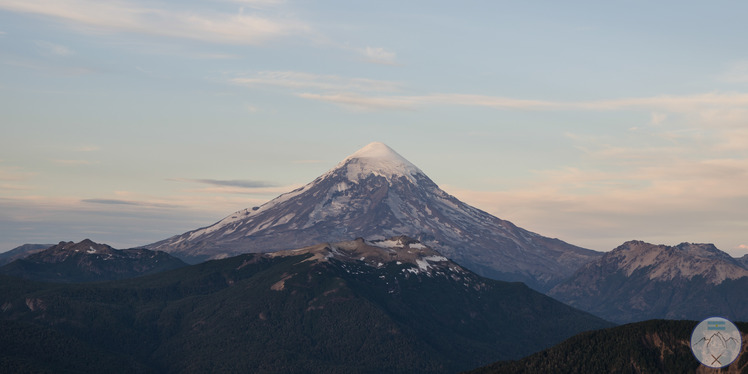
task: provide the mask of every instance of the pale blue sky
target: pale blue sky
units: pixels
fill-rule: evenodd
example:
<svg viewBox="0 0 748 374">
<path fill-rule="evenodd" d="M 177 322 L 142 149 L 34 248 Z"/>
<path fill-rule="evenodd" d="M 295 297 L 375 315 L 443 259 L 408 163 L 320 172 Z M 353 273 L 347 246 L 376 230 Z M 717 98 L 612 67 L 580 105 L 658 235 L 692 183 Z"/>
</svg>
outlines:
<svg viewBox="0 0 748 374">
<path fill-rule="evenodd" d="M 532 231 L 596 250 L 609 250 L 632 238 L 658 243 L 710 242 L 736 256 L 748 253 L 748 44 L 747 5 L 741 2 L 643 2 L 379 1 L 375 2 L 251 0 L 176 1 L 0 0 L 0 251 L 22 244 L 89 238 L 121 248 L 145 244 L 212 223 L 236 210 L 259 204 L 311 180 L 371 141 L 383 141 L 419 167 L 446 191 L 471 204 Z"/>
</svg>

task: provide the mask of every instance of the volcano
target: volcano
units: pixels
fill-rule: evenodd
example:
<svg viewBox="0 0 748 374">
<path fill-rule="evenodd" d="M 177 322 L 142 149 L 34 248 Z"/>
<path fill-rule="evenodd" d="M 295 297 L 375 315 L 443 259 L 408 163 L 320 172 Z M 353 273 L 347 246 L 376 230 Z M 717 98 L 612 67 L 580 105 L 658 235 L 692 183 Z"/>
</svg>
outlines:
<svg viewBox="0 0 748 374">
<path fill-rule="evenodd" d="M 407 235 L 434 249 L 454 261 L 486 277 L 508 281 L 520 281 L 537 290 L 546 291 L 583 265 L 601 256 L 600 252 L 589 250 L 531 232 L 460 201 L 442 190 L 421 170 L 383 143 L 373 142 L 347 157 L 335 167 L 299 189 L 283 194 L 260 206 L 241 210 L 210 226 L 187 232 L 146 246 L 173 254 L 189 262 L 220 258 L 248 252 L 271 252 L 302 247 L 316 243 L 350 240 L 359 237 L 368 240 L 380 240 L 394 236 Z"/>
</svg>

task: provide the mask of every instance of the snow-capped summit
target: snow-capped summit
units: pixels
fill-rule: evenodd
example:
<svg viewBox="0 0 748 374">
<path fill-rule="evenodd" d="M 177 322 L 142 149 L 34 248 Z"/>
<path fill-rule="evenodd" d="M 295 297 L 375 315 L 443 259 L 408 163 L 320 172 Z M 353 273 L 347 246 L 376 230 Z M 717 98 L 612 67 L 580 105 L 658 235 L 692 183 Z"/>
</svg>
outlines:
<svg viewBox="0 0 748 374">
<path fill-rule="evenodd" d="M 380 142 L 372 142 L 346 158 L 329 172 L 331 172 L 344 167 L 347 171 L 347 177 L 349 181 L 356 182 L 370 175 L 378 175 L 383 176 L 388 179 L 396 178 L 402 176 L 407 178 L 412 182 L 416 182 L 414 175 L 420 174 L 425 175 L 421 170 L 407 160 L 385 144 Z"/>
<path fill-rule="evenodd" d="M 522 281 L 539 290 L 546 290 L 584 264 L 602 254 L 527 231 L 462 202 L 442 190 L 418 168 L 385 144 L 376 142 L 364 147 L 343 160 L 335 167 L 301 188 L 279 196 L 261 206 L 241 210 L 208 227 L 195 230 L 152 244 L 147 247 L 169 252 L 188 260 L 195 261 L 250 252 L 269 252 L 304 247 L 315 243 L 344 241 L 359 237 L 371 240 L 407 235 L 443 254 L 452 260 L 482 275 L 501 280 Z"/>
</svg>

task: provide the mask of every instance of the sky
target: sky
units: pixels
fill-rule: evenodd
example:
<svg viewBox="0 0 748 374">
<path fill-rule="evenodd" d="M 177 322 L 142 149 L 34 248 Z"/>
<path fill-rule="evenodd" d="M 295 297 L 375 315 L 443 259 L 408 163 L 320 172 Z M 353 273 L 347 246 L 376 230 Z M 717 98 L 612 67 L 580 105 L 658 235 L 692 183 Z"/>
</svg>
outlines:
<svg viewBox="0 0 748 374">
<path fill-rule="evenodd" d="M 25 243 L 53 243 L 88 238 L 120 248 L 139 246 L 211 224 L 240 209 L 258 205 L 309 182 L 373 140 L 384 142 L 416 165 L 445 191 L 472 205 L 529 230 L 587 248 L 608 251 L 631 239 L 671 245 L 683 242 L 711 243 L 734 256 L 748 255 L 748 49 L 746 44 L 748 3 L 688 1 L 412 1 L 220 0 L 186 1 L 0 0 L 0 252 Z"/>
</svg>

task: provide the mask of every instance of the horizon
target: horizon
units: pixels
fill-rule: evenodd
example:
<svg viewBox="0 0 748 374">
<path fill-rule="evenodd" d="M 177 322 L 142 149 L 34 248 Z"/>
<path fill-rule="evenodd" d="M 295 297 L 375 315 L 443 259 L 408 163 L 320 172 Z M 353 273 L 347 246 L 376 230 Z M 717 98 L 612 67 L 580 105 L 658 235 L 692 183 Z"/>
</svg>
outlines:
<svg viewBox="0 0 748 374">
<path fill-rule="evenodd" d="M 748 254 L 746 203 L 748 171 L 748 55 L 738 47 L 748 28 L 742 19 L 748 4 L 732 3 L 718 7 L 697 2 L 602 4 L 591 2 L 514 4 L 425 2 L 361 4 L 272 0 L 227 0 L 153 3 L 131 0 L 108 4 L 86 0 L 0 0 L 0 90 L 4 132 L 0 144 L 0 253 L 28 243 L 92 240 L 119 248 L 141 246 L 214 223 L 236 211 L 261 204 L 310 182 L 371 141 L 383 142 L 419 168 L 448 193 L 473 206 L 530 231 L 586 248 L 607 252 L 632 239 L 656 244 L 709 243 L 737 258 Z"/>
</svg>

